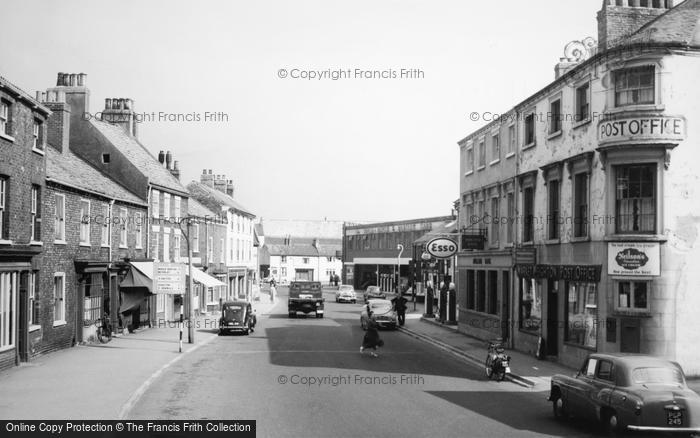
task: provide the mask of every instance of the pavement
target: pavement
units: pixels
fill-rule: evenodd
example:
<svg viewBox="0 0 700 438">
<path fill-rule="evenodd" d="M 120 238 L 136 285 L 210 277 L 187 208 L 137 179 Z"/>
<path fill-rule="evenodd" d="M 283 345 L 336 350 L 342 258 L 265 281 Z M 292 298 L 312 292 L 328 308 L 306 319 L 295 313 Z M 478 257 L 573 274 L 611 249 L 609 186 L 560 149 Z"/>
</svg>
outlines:
<svg viewBox="0 0 700 438">
<path fill-rule="evenodd" d="M 0 373 L 0 394 L 7 395 L 0 398 L 0 419 L 19 420 L 116 419 L 124 419 L 133 406 L 162 372 L 193 351 L 217 337 L 218 312 L 196 318 L 194 326 L 194 343 L 188 343 L 188 329 L 184 328 L 182 353 L 179 352 L 179 323 L 162 323 L 154 327 L 137 329 L 134 333 L 116 336 L 106 344 L 93 343 L 81 345 L 44 355 Z M 253 307 L 259 317 L 268 313 L 274 304 L 269 302 L 269 296 L 262 293 L 260 302 L 254 302 Z"/>
</svg>

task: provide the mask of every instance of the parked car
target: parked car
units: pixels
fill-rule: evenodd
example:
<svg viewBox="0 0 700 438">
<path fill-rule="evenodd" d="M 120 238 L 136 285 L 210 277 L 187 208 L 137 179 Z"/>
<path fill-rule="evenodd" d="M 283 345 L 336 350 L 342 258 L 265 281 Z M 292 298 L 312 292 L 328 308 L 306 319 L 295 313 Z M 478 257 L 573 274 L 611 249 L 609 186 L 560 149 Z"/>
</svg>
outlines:
<svg viewBox="0 0 700 438">
<path fill-rule="evenodd" d="M 378 286 L 368 286 L 364 294 L 364 300 L 366 304 L 370 299 L 385 299 L 387 298 L 386 293 L 382 292 Z"/>
<path fill-rule="evenodd" d="M 252 309 L 252 305 L 246 301 L 234 301 L 230 302 L 226 302 L 222 304 L 221 316 L 219 320 L 219 335 L 232 332 L 239 332 L 247 335 L 254 330 L 256 319 Z"/>
<path fill-rule="evenodd" d="M 552 376 L 549 400 L 552 404 L 554 416 L 561 419 L 571 415 L 600 422 L 610 432 L 637 431 L 683 433 L 687 434 L 700 433 L 700 396 L 688 388 L 683 371 L 677 363 L 660 358 L 642 355 L 596 353 L 588 356 L 577 374 L 573 376 L 559 375 Z"/>
<path fill-rule="evenodd" d="M 363 330 L 367 329 L 370 319 L 374 320 L 379 328 L 391 328 L 396 329 L 398 326 L 398 318 L 391 301 L 383 299 L 371 299 L 363 309 L 360 316 L 360 322 Z M 371 317 L 368 313 L 368 310 L 371 310 Z"/>
<path fill-rule="evenodd" d="M 353 286 L 347 285 L 340 285 L 338 289 L 335 294 L 335 301 L 339 303 L 340 302 L 350 302 L 354 304 L 357 300 L 355 291 Z"/>
</svg>

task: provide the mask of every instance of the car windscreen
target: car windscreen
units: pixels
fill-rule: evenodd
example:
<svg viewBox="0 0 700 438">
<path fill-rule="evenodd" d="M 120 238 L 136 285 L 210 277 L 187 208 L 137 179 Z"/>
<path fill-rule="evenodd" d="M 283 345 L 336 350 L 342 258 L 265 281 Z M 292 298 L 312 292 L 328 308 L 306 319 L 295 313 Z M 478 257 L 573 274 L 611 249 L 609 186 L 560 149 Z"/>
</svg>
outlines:
<svg viewBox="0 0 700 438">
<path fill-rule="evenodd" d="M 223 317 L 228 320 L 242 320 L 245 314 L 243 306 L 229 306 L 223 309 Z"/>
<path fill-rule="evenodd" d="M 385 313 L 391 310 L 393 308 L 392 307 L 391 303 L 381 302 L 379 303 L 372 303 L 371 306 L 371 310 L 372 312 L 381 313 Z"/>
<path fill-rule="evenodd" d="M 353 287 L 351 286 L 340 286 L 339 290 L 342 291 L 353 291 Z"/>
<path fill-rule="evenodd" d="M 643 368 L 637 368 L 632 371 L 632 381 L 636 384 L 683 384 L 683 377 L 679 370 L 671 367 L 647 367 Z"/>
<path fill-rule="evenodd" d="M 380 291 L 379 287 L 375 286 L 370 286 L 367 290 L 367 292 L 371 293 L 375 293 Z"/>
</svg>

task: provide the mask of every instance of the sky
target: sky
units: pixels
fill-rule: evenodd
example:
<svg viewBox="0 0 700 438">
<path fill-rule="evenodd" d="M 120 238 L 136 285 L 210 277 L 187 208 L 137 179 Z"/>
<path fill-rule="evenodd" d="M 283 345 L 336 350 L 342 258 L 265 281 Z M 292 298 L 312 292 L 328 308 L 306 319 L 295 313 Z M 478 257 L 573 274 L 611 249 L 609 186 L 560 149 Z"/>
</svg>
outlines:
<svg viewBox="0 0 700 438">
<path fill-rule="evenodd" d="M 470 113 L 504 112 L 553 80 L 555 67 L 569 41 L 597 36 L 596 13 L 602 6 L 602 0 L 475 1 L 455 0 L 356 0 L 168 1 L 1 0 L 3 36 L 0 40 L 0 74 L 29 93 L 55 86 L 57 72 L 87 73 L 91 114 L 104 110 L 104 98 L 132 98 L 136 112 L 145 116 L 139 126 L 139 140 L 156 156 L 160 150 L 170 150 L 179 163 L 184 184 L 197 179 L 205 168 L 234 180 L 236 199 L 259 217 L 281 219 L 320 219 L 371 222 L 449 215 L 454 201 L 459 198 L 459 140 L 487 122 L 470 120 Z"/>
</svg>

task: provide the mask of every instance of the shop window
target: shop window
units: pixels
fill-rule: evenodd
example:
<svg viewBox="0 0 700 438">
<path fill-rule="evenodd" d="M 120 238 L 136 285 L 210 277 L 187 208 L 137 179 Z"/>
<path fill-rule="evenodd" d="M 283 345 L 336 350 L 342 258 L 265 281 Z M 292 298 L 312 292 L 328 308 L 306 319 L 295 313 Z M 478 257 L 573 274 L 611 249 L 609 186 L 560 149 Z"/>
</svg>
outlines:
<svg viewBox="0 0 700 438">
<path fill-rule="evenodd" d="M 655 104 L 655 71 L 654 66 L 643 66 L 623 70 L 619 70 L 614 73 L 615 103 L 615 107 L 644 104 Z"/>
<path fill-rule="evenodd" d="M 477 277 L 476 288 L 476 311 L 484 313 L 486 312 L 486 271 L 481 270 L 476 272 Z"/>
<path fill-rule="evenodd" d="M 547 219 L 548 227 L 548 239 L 558 239 L 560 235 L 559 232 L 560 226 L 560 199 L 559 180 L 551 180 L 548 184 L 548 215 Z"/>
<path fill-rule="evenodd" d="M 0 351 L 14 347 L 15 343 L 15 335 L 16 329 L 15 325 L 16 319 L 16 312 L 15 314 L 18 285 L 18 272 L 0 272 Z"/>
<path fill-rule="evenodd" d="M 589 209 L 588 204 L 588 183 L 589 179 L 587 173 L 579 173 L 574 176 L 574 237 L 578 237 L 580 238 L 588 236 L 588 213 Z"/>
<path fill-rule="evenodd" d="M 615 166 L 616 196 L 616 234 L 636 233 L 653 234 L 656 230 L 656 165 L 651 163 L 646 165 L 637 165 Z"/>
<path fill-rule="evenodd" d="M 534 238 L 534 187 L 528 187 L 523 189 L 523 227 L 523 242 L 532 242 Z"/>
<path fill-rule="evenodd" d="M 628 311 L 649 311 L 649 301 L 650 283 L 642 281 L 617 281 L 615 306 L 617 310 Z"/>
<path fill-rule="evenodd" d="M 498 271 L 491 270 L 487 272 L 489 277 L 488 284 L 488 313 L 494 315 L 498 315 Z"/>
<path fill-rule="evenodd" d="M 537 283 L 534 279 L 522 278 L 520 284 L 520 329 L 539 334 L 542 321 L 542 290 L 541 285 Z"/>
<path fill-rule="evenodd" d="M 566 313 L 567 323 L 565 327 L 565 341 L 580 346 L 596 349 L 597 331 L 597 284 L 593 283 L 567 283 L 566 286 L 567 309 Z"/>
<path fill-rule="evenodd" d="M 475 270 L 467 270 L 466 298 L 467 298 L 466 303 L 467 309 L 476 310 L 475 297 L 476 297 L 475 290 Z"/>
</svg>

